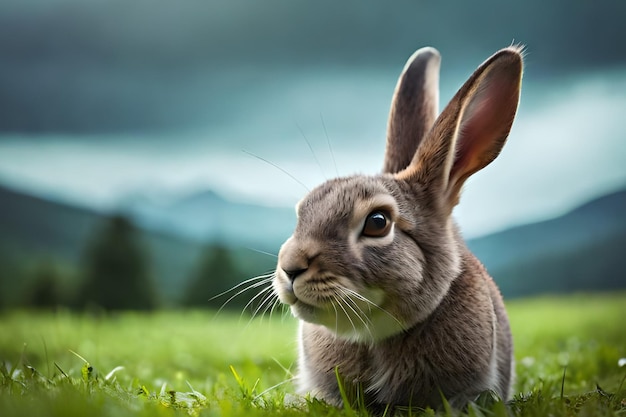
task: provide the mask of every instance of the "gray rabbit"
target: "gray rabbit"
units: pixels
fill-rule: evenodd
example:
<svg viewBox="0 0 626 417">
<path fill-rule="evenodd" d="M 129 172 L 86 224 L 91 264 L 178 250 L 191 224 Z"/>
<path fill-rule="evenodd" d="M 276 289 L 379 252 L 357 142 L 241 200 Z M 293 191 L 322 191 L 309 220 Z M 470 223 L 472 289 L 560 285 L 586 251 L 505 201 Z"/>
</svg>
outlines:
<svg viewBox="0 0 626 417">
<path fill-rule="evenodd" d="M 523 65 L 521 48 L 511 46 L 492 55 L 471 76 L 437 118 L 440 54 L 433 48 L 419 49 L 408 61 L 398 81 L 392 101 L 383 173 L 376 176 L 354 176 L 330 180 L 311 191 L 297 206 L 298 223 L 293 235 L 281 246 L 273 287 L 281 302 L 290 306 L 292 313 L 300 320 L 298 377 L 299 390 L 338 406 L 342 404 L 336 371 L 348 387 L 360 387 L 369 406 L 401 405 L 441 407 L 443 395 L 453 406 L 461 407 L 485 390 L 492 390 L 504 399 L 510 398 L 514 369 L 512 337 L 503 301 L 497 286 L 481 264 L 467 248 L 451 216 L 466 178 L 495 160 L 507 138 L 519 103 Z"/>
</svg>

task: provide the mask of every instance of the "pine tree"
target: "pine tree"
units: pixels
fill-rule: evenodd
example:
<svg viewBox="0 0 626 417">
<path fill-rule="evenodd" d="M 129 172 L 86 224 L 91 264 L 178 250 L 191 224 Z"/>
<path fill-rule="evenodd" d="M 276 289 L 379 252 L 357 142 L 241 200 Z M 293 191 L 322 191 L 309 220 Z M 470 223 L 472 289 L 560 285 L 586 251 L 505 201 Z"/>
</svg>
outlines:
<svg viewBox="0 0 626 417">
<path fill-rule="evenodd" d="M 137 232 L 129 219 L 120 215 L 112 216 L 95 237 L 91 244 L 87 249 L 84 261 L 84 283 L 80 296 L 81 305 L 96 305 L 106 310 L 149 310 L 156 307 L 155 287 L 150 276 L 148 258 L 146 250 L 141 243 Z"/>
<path fill-rule="evenodd" d="M 51 309 L 63 304 L 61 286 L 62 277 L 60 272 L 56 265 L 50 261 L 43 261 L 38 264 L 32 275 L 31 282 L 24 301 L 26 306 L 41 309 Z"/>
<path fill-rule="evenodd" d="M 239 270 L 228 248 L 218 245 L 206 247 L 203 255 L 200 260 L 198 268 L 192 277 L 187 288 L 183 301 L 184 305 L 198 307 L 215 307 L 220 305 L 225 301 L 221 299 L 211 300 L 212 297 L 232 287 L 242 280 L 242 274 Z M 241 304 L 240 300 L 234 300 L 232 305 Z"/>
</svg>

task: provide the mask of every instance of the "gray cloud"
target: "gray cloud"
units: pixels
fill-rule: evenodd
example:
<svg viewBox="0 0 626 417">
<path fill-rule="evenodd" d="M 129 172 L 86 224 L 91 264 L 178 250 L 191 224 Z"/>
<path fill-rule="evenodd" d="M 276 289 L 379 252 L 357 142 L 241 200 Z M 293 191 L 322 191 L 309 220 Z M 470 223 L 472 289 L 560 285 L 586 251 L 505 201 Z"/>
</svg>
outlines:
<svg viewBox="0 0 626 417">
<path fill-rule="evenodd" d="M 255 90 L 255 85 L 277 83 L 286 70 L 294 74 L 319 68 L 398 68 L 407 55 L 418 46 L 433 44 L 443 52 L 446 72 L 515 40 L 528 44 L 530 77 L 551 76 L 597 67 L 625 64 L 626 44 L 617 41 L 626 37 L 622 19 L 626 12 L 626 3 L 618 1 L 579 3 L 562 0 L 547 3 L 539 0 L 509 3 L 487 0 L 450 5 L 405 0 L 393 3 L 353 1 L 288 2 L 275 0 L 251 2 L 241 0 L 172 2 L 163 0 L 109 1 L 61 0 L 7 1 L 0 6 L 0 131 L 42 133 L 155 132 L 224 123 Z"/>
</svg>

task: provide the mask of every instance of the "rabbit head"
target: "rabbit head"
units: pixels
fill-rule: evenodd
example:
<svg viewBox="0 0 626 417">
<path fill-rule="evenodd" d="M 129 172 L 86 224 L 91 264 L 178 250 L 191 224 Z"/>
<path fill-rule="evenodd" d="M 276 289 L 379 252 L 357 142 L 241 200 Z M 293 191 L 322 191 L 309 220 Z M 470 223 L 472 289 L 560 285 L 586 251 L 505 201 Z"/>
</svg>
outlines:
<svg viewBox="0 0 626 417">
<path fill-rule="evenodd" d="M 434 48 L 419 49 L 408 61 L 397 83 L 391 105 L 383 173 L 375 176 L 358 175 L 330 180 L 312 190 L 296 207 L 298 219 L 294 234 L 281 246 L 273 286 L 280 300 L 291 307 L 292 313 L 301 320 L 326 327 L 341 339 L 372 343 L 408 329 L 427 318 L 437 307 L 453 281 L 461 272 L 461 253 L 464 246 L 451 217 L 465 179 L 495 159 L 507 139 L 517 108 L 521 86 L 522 60 L 520 47 L 509 47 L 494 54 L 473 73 L 438 117 L 438 88 L 440 56 Z"/>
</svg>

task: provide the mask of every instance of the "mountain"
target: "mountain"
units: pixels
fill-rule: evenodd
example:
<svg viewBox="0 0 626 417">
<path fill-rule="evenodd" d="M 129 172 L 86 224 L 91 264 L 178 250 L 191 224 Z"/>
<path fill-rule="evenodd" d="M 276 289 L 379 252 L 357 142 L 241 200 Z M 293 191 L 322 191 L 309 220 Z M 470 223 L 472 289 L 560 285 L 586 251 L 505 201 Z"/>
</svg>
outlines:
<svg viewBox="0 0 626 417">
<path fill-rule="evenodd" d="M 145 229 L 177 235 L 197 242 L 220 241 L 235 246 L 249 246 L 266 249 L 278 247 L 291 233 L 295 225 L 295 213 L 293 209 L 281 208 L 231 202 L 212 191 L 208 190 L 190 194 L 172 202 L 160 204 L 146 199 L 132 199 L 121 208 L 126 213 Z"/>
<path fill-rule="evenodd" d="M 99 222 L 104 218 L 104 214 L 91 210 L 51 201 L 4 187 L 0 187 L 0 248 L 10 248 L 13 253 L 33 254 L 50 252 L 65 259 L 76 261 L 79 256 L 77 246 L 87 241 L 90 234 Z"/>
<path fill-rule="evenodd" d="M 11 261 L 17 261 L 29 263 L 35 260 L 52 258 L 74 266 L 80 265 L 86 247 L 111 214 L 95 211 L 30 195 L 0 186 L 0 263 L 7 258 Z M 138 231 L 141 242 L 145 245 L 156 281 L 161 293 L 165 295 L 167 303 L 177 299 L 183 292 L 191 275 L 195 271 L 209 241 L 197 241 L 162 231 L 140 227 Z M 272 268 L 275 262 L 273 258 L 246 248 L 233 248 L 233 253 L 240 268 L 250 276 L 258 275 Z"/>
<path fill-rule="evenodd" d="M 626 287 L 626 275 L 623 271 L 623 258 L 626 245 L 626 189 L 591 201 L 558 218 L 514 228 L 468 241 L 469 246 L 496 279 L 504 295 L 508 297 L 522 296 L 547 292 L 567 292 L 579 290 L 608 290 Z M 247 248 L 262 249 L 275 254 L 281 241 L 291 232 L 294 211 L 229 202 L 213 192 L 208 191 L 191 195 L 168 204 L 158 205 L 137 198 L 132 212 L 142 240 L 147 248 L 155 277 L 162 292 L 172 303 L 181 295 L 210 242 L 227 243 L 238 266 L 250 277 L 273 269 L 276 258 Z M 72 206 L 0 187 L 0 258 L 6 259 L 17 258 L 29 261 L 42 258 L 58 259 L 73 265 L 79 265 L 85 247 L 109 214 Z M 0 260 L 0 280 L 3 265 Z"/>
<path fill-rule="evenodd" d="M 468 241 L 468 246 L 485 265 L 500 286 L 503 293 L 510 295 L 524 295 L 547 291 L 560 292 L 600 288 L 610 289 L 626 287 L 626 275 L 623 271 L 623 258 L 626 245 L 626 189 L 596 199 L 585 204 L 562 216 L 549 220 L 512 228 L 504 231 Z"/>
</svg>

